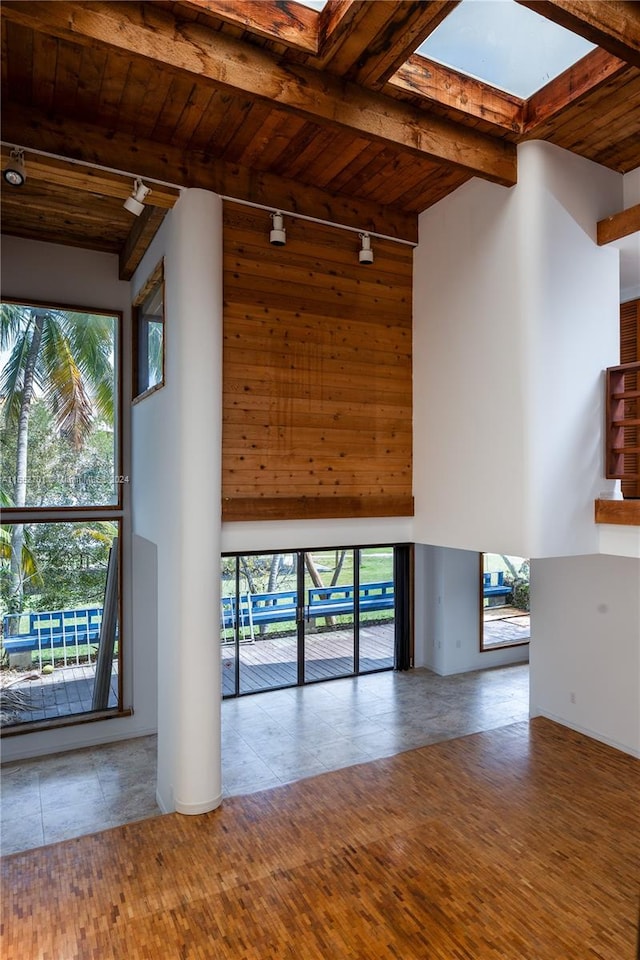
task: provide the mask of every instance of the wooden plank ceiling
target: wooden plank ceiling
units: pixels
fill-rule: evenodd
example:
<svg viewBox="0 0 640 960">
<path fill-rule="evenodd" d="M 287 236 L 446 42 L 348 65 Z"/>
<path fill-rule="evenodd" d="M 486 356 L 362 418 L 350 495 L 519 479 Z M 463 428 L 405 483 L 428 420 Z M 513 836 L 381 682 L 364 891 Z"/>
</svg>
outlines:
<svg viewBox="0 0 640 960">
<path fill-rule="evenodd" d="M 2 5 L 2 142 L 25 149 L 28 181 L 23 188 L 2 187 L 3 232 L 121 253 L 121 276 L 128 277 L 177 193 L 155 185 L 140 223 L 122 208 L 121 198 L 131 191 L 131 177 L 121 178 L 119 194 L 106 189 L 106 178 L 90 177 L 86 169 L 106 168 L 178 186 L 201 186 L 227 196 L 409 240 L 417 239 L 417 215 L 475 175 L 509 187 L 517 180 L 516 143 L 541 138 L 623 173 L 640 166 L 640 4 L 618 0 L 523 0 L 525 5 L 596 43 L 598 48 L 525 102 L 414 54 L 416 48 L 456 6 L 456 0 L 329 0 L 321 14 L 291 0 L 198 0 L 142 2 L 38 2 L 6 0 Z M 48 177 L 36 152 L 62 158 L 60 164 L 48 159 Z M 84 173 L 68 181 L 69 168 Z"/>
</svg>

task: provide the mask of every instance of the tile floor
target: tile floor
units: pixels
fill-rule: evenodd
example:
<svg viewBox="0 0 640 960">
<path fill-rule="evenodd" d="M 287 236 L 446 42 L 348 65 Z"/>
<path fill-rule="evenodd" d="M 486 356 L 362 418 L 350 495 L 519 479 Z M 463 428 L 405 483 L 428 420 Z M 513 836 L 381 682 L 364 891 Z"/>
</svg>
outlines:
<svg viewBox="0 0 640 960">
<path fill-rule="evenodd" d="M 401 673 L 388 672 L 248 696 L 223 702 L 223 784 L 225 796 L 248 793 L 443 740 L 528 719 L 528 665 L 524 664 L 442 678 L 424 669 Z M 6 854 L 51 843 L 160 814 L 155 802 L 156 737 L 143 738 L 37 759 L 7 763 L 1 770 L 1 853 Z"/>
</svg>

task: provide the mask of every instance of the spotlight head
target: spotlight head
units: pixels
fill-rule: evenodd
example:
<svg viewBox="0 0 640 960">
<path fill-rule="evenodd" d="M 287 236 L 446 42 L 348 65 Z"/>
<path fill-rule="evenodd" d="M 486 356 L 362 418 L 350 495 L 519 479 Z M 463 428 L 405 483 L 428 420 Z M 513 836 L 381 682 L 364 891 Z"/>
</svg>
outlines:
<svg viewBox="0 0 640 960">
<path fill-rule="evenodd" d="M 23 185 L 26 180 L 26 173 L 24 157 L 24 151 L 20 148 L 15 148 L 11 151 L 9 162 L 2 173 L 5 180 L 9 185 L 18 187 Z"/>
<path fill-rule="evenodd" d="M 136 216 L 140 216 L 144 209 L 144 200 L 151 191 L 139 178 L 135 178 L 134 185 L 131 195 L 125 200 L 123 205 L 128 211 Z"/>
<path fill-rule="evenodd" d="M 363 264 L 370 264 L 374 262 L 374 256 L 373 251 L 371 248 L 371 239 L 368 233 L 359 234 L 362 244 L 359 254 L 359 262 Z"/>
<path fill-rule="evenodd" d="M 271 216 L 273 228 L 270 232 L 270 244 L 278 246 L 282 246 L 286 244 L 286 232 L 284 225 L 283 214 L 280 212 L 273 212 Z"/>
</svg>

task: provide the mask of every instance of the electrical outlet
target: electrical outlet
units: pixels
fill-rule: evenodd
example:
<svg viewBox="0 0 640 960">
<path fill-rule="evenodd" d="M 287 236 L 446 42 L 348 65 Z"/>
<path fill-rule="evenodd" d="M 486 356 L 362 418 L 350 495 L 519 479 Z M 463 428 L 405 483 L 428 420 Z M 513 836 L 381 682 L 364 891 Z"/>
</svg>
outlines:
<svg viewBox="0 0 640 960">
<path fill-rule="evenodd" d="M 577 703 L 576 702 L 576 696 L 575 692 L 570 692 L 570 702 L 573 704 Z"/>
</svg>

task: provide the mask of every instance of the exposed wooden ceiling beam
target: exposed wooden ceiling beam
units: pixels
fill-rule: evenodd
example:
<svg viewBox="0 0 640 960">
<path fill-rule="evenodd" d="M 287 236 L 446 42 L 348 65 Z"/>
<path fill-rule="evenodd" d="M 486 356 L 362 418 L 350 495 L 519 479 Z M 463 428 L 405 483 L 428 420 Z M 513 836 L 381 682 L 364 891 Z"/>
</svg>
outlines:
<svg viewBox="0 0 640 960">
<path fill-rule="evenodd" d="M 613 241 L 618 240 L 640 231 L 640 204 L 637 204 L 602 220 L 597 223 L 597 245 L 604 245 Z"/>
<path fill-rule="evenodd" d="M 60 1 L 33 4 L 4 0 L 3 17 L 34 29 L 85 45 L 115 48 L 133 57 L 142 56 L 158 63 L 257 98 L 275 102 L 280 107 L 325 126 L 349 129 L 428 159 L 455 164 L 474 175 L 506 185 L 516 183 L 516 147 L 458 125 L 433 117 L 407 105 L 303 67 L 278 63 L 266 51 L 252 47 L 195 23 L 180 22 L 162 9 L 138 4 L 103 2 L 95 6 Z"/>
<path fill-rule="evenodd" d="M 26 171 L 28 179 L 63 186 L 97 195 L 125 199 L 132 193 L 132 176 L 113 173 L 84 165 L 28 152 L 25 157 Z M 166 209 L 173 207 L 181 192 L 177 189 L 154 183 L 146 185 L 152 188 L 147 204 Z M 10 147 L 2 146 L 1 154 L 3 166 L 9 158 Z"/>
<path fill-rule="evenodd" d="M 538 129 L 541 125 L 557 116 L 562 110 L 628 69 L 628 64 L 602 49 L 597 49 L 592 51 L 574 65 L 561 74 L 540 90 L 527 101 L 524 114 L 524 132 L 530 134 Z"/>
<path fill-rule="evenodd" d="M 139 217 L 135 217 L 128 236 L 119 253 L 119 279 L 126 281 L 131 279 L 154 236 L 161 225 L 167 211 L 150 205 L 145 205 L 145 209 Z"/>
<path fill-rule="evenodd" d="M 418 239 L 417 216 L 375 203 L 332 194 L 323 190 L 235 164 L 226 163 L 201 152 L 187 151 L 65 118 L 55 118 L 19 104 L 8 103 L 3 108 L 2 116 L 3 134 L 7 140 L 29 149 L 40 150 L 92 164 L 134 171 L 141 177 L 173 182 L 186 187 L 199 187 L 227 196 L 364 230 L 414 242 Z"/>
<path fill-rule="evenodd" d="M 592 42 L 617 57 L 640 68 L 640 3 L 634 0 L 556 0 L 516 0 L 521 4 Z"/>
<path fill-rule="evenodd" d="M 357 22 L 365 13 L 362 0 L 332 0 L 331 4 L 327 3 L 321 13 L 319 38 L 318 63 L 320 67 L 334 58 L 340 47 L 344 42 L 346 34 L 357 26 Z"/>
<path fill-rule="evenodd" d="M 318 66 L 344 78 L 354 80 L 372 89 L 381 89 L 386 81 L 417 47 L 455 7 L 460 0 L 378 0 L 374 3 L 364 0 L 352 0 L 349 10 L 350 17 L 343 16 L 338 27 L 333 31 L 331 49 L 324 48 Z"/>
<path fill-rule="evenodd" d="M 309 54 L 316 54 L 318 50 L 318 40 L 320 13 L 297 3 L 292 3 L 282 0 L 278 3 L 266 4 L 260 0 L 243 0 L 242 4 L 234 0 L 178 0 L 174 7 L 178 16 L 181 8 L 194 13 L 210 14 L 221 20 L 241 27 L 252 33 L 272 41 L 278 41 L 293 49 Z"/>
<path fill-rule="evenodd" d="M 385 91 L 397 91 L 422 98 L 459 111 L 467 115 L 493 124 L 502 129 L 518 133 L 522 131 L 522 119 L 525 102 L 518 97 L 491 87 L 480 81 L 417 55 L 408 58 L 386 85 Z"/>
</svg>

